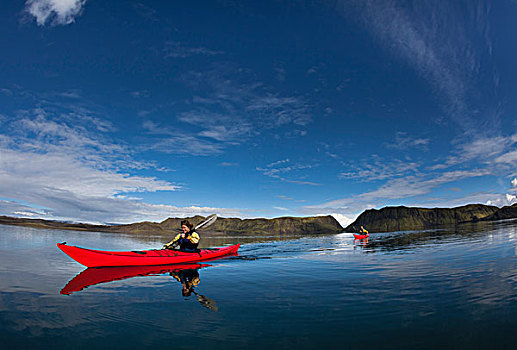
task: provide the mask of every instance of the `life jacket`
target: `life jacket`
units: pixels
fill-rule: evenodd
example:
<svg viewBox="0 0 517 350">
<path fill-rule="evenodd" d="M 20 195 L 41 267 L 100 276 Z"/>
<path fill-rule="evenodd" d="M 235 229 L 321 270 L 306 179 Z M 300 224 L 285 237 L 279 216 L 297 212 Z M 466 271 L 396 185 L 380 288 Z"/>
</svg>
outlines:
<svg viewBox="0 0 517 350">
<path fill-rule="evenodd" d="M 195 233 L 195 230 L 192 230 L 185 234 L 185 238 L 181 238 L 179 239 L 180 249 L 183 250 L 196 250 L 199 244 L 199 242 L 195 243 L 191 242 L 188 238 L 189 237 L 194 233 Z"/>
</svg>

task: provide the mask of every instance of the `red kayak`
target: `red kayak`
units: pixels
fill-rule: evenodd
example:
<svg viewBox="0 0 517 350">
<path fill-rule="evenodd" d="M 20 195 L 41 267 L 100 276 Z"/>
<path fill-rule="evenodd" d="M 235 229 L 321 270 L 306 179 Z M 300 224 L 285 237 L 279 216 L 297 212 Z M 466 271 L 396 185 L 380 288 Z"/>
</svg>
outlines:
<svg viewBox="0 0 517 350">
<path fill-rule="evenodd" d="M 59 293 L 67 295 L 81 290 L 90 286 L 108 282 L 127 279 L 139 276 L 151 276 L 162 275 L 168 273 L 177 273 L 180 271 L 188 269 L 196 269 L 212 266 L 208 264 L 189 263 L 191 264 L 164 265 L 158 266 L 131 266 L 115 267 L 93 268 L 88 268 L 84 270 L 79 274 L 69 281 L 67 285 Z"/>
<path fill-rule="evenodd" d="M 236 254 L 239 248 L 240 244 L 219 248 L 209 248 L 201 249 L 197 252 L 188 252 L 177 250 L 171 250 L 167 249 L 159 250 L 129 251 L 106 251 L 96 250 L 67 245 L 66 243 L 58 243 L 57 247 L 63 251 L 68 256 L 79 263 L 88 267 L 130 266 L 166 265 L 207 260 L 223 256 Z"/>
<path fill-rule="evenodd" d="M 353 234 L 355 239 L 363 239 L 368 238 L 370 234 L 363 235 L 359 234 L 355 234 L 355 233 Z"/>
</svg>

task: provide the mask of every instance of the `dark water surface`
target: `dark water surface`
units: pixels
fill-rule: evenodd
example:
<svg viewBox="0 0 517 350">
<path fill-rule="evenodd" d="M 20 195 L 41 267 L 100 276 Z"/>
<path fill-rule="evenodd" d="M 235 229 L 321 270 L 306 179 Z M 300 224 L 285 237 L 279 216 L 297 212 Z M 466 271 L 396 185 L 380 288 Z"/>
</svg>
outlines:
<svg viewBox="0 0 517 350">
<path fill-rule="evenodd" d="M 244 348 L 255 349 L 302 348 L 421 349 L 449 348 L 464 349 L 517 349 L 517 221 L 482 225 L 471 225 L 432 231 L 387 233 L 372 235 L 368 242 L 358 242 L 349 234 L 294 238 L 223 237 L 204 242 L 215 246 L 243 242 L 238 256 L 204 263 L 200 266 L 167 267 L 141 272 L 115 270 L 106 272 L 88 271 L 56 249 L 56 243 L 66 241 L 72 245 L 109 250 L 134 250 L 161 247 L 163 239 L 150 237 L 144 239 L 123 235 L 35 229 L 0 225 L 0 342 L 5 349 L 40 348 L 119 349 L 138 348 Z M 182 280 L 198 282 L 189 296 L 182 295 Z"/>
</svg>

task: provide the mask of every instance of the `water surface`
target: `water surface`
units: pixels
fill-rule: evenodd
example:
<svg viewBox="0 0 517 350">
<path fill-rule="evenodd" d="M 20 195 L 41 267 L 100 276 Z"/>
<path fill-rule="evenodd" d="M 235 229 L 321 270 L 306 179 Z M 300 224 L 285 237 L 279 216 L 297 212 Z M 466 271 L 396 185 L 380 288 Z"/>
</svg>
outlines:
<svg viewBox="0 0 517 350">
<path fill-rule="evenodd" d="M 194 348 L 337 348 L 513 348 L 517 341 L 517 222 L 509 221 L 494 224 L 472 225 L 437 230 L 373 234 L 367 242 L 354 241 L 352 234 L 299 237 L 245 237 L 233 236 L 205 239 L 205 243 L 216 246 L 242 242 L 239 256 L 204 263 L 200 266 L 173 267 L 138 273 L 133 278 L 130 273 L 115 280 L 86 286 L 65 294 L 60 293 L 77 275 L 91 273 L 59 251 L 55 243 L 64 241 L 83 247 L 111 250 L 134 250 L 160 247 L 165 242 L 159 237 L 135 237 L 129 235 L 37 229 L 0 225 L 0 341 L 9 348 L 96 348 L 123 349 L 139 347 Z M 182 279 L 196 279 L 196 283 L 185 296 Z M 93 278 L 100 278 L 94 270 Z"/>
</svg>

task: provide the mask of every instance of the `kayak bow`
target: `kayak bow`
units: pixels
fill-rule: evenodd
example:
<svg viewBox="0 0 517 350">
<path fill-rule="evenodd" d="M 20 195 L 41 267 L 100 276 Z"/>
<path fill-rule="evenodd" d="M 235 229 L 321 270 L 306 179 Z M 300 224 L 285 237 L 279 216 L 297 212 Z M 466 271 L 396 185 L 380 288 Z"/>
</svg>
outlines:
<svg viewBox="0 0 517 350">
<path fill-rule="evenodd" d="M 369 234 L 364 235 L 356 234 L 355 233 L 353 234 L 355 239 L 364 239 L 369 237 Z"/>
<path fill-rule="evenodd" d="M 170 250 L 166 249 L 156 250 L 132 251 L 106 251 L 96 250 L 67 245 L 66 243 L 58 243 L 57 247 L 72 259 L 81 264 L 88 267 L 128 266 L 137 266 L 162 265 L 201 261 L 223 256 L 236 254 L 240 244 L 219 248 L 201 249 L 197 252 L 188 252 L 177 250 Z"/>
</svg>

